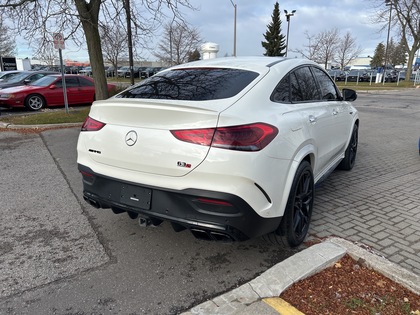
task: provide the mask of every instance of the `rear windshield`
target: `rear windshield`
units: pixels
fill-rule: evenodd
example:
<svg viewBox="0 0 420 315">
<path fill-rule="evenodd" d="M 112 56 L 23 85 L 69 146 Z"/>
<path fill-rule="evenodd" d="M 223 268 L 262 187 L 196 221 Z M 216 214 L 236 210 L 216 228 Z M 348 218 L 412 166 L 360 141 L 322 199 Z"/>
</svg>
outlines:
<svg viewBox="0 0 420 315">
<path fill-rule="evenodd" d="M 250 71 L 236 69 L 218 68 L 195 68 L 193 69 L 178 69 L 160 73 L 145 80 L 140 84 L 129 89 L 116 96 L 122 98 L 138 98 L 161 99 L 192 100 L 197 100 L 201 101 L 228 98 L 237 94 L 241 91 L 258 76 L 258 73 Z"/>
</svg>

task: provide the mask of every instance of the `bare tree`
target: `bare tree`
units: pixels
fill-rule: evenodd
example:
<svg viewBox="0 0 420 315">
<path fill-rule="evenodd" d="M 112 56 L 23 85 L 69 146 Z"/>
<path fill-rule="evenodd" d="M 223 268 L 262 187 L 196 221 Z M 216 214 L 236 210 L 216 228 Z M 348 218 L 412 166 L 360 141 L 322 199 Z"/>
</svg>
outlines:
<svg viewBox="0 0 420 315">
<path fill-rule="evenodd" d="M 53 48 L 53 43 L 48 43 L 44 44 L 46 45 L 42 45 L 42 49 L 38 49 L 37 53 L 33 56 L 33 58 L 43 62 L 44 63 L 49 66 L 54 66 L 55 60 L 59 59 L 58 58 L 58 54 L 57 50 Z"/>
<path fill-rule="evenodd" d="M 334 60 L 336 52 L 340 42 L 340 36 L 337 28 L 329 30 L 323 31 L 314 36 L 309 34 L 306 30 L 305 34 L 309 42 L 310 43 L 306 46 L 306 50 L 299 49 L 294 51 L 300 53 L 304 57 L 311 60 L 324 65 L 326 69 L 328 67 L 328 63 Z"/>
<path fill-rule="evenodd" d="M 104 8 L 111 8 L 121 6 L 121 1 L 111 0 L 72 0 L 68 1 L 56 0 L 3 0 L 0 5 L 0 15 L 9 17 L 15 24 L 15 28 L 30 41 L 34 38 L 43 37 L 42 45 L 51 42 L 52 33 L 63 33 L 65 40 L 71 40 L 80 45 L 86 43 L 93 74 L 95 81 L 96 99 L 103 99 L 108 97 L 107 83 L 104 68 L 101 41 L 99 30 L 99 22 L 105 11 Z M 141 24 L 141 19 L 145 10 L 152 15 L 151 20 L 156 24 L 161 23 L 164 16 L 163 7 L 175 17 L 182 20 L 182 16 L 179 10 L 180 5 L 181 6 L 193 9 L 188 0 L 139 0 L 132 6 L 133 10 L 136 14 L 130 14 L 134 22 L 134 27 Z M 120 13 L 117 10 L 115 14 Z"/>
<path fill-rule="evenodd" d="M 402 45 L 405 47 L 408 54 L 408 59 L 406 77 L 410 77 L 412 72 L 412 67 L 416 53 L 420 48 L 420 0 L 372 0 L 375 5 L 376 10 L 373 19 L 372 23 L 380 23 L 382 26 L 381 30 L 385 30 L 390 26 L 397 28 L 400 36 Z"/>
<path fill-rule="evenodd" d="M 3 19 L 1 15 L 0 16 L 0 56 L 3 57 L 13 56 L 15 52 L 16 47 L 15 42 L 15 40 L 9 28 L 3 23 Z"/>
<path fill-rule="evenodd" d="M 114 71 L 118 70 L 118 62 L 123 58 L 127 58 L 127 35 L 125 31 L 119 26 L 115 24 L 108 24 L 106 25 L 102 25 L 100 31 L 101 36 L 104 59 L 112 64 Z"/>
<path fill-rule="evenodd" d="M 175 24 L 169 23 L 165 25 L 165 30 L 162 38 L 158 46 L 158 51 L 153 54 L 168 65 L 181 64 L 187 62 L 191 53 L 194 52 L 202 41 L 199 34 L 198 30 L 194 28 L 191 28 L 184 24 Z"/>
<path fill-rule="evenodd" d="M 360 47 L 362 46 L 357 46 L 356 39 L 357 38 L 352 37 L 350 32 L 347 32 L 344 36 L 339 42 L 337 46 L 336 57 L 335 55 L 336 60 L 340 65 L 341 69 L 343 69 L 364 50 Z"/>
</svg>

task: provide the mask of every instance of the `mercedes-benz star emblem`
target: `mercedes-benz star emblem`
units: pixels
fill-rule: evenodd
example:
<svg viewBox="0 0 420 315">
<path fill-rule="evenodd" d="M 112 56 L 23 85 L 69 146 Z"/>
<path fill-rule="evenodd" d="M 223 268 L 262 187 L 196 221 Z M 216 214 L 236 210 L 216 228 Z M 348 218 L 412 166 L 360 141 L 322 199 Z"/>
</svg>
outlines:
<svg viewBox="0 0 420 315">
<path fill-rule="evenodd" d="M 136 132 L 132 130 L 127 133 L 125 137 L 125 141 L 128 146 L 133 146 L 137 141 L 138 137 Z"/>
</svg>

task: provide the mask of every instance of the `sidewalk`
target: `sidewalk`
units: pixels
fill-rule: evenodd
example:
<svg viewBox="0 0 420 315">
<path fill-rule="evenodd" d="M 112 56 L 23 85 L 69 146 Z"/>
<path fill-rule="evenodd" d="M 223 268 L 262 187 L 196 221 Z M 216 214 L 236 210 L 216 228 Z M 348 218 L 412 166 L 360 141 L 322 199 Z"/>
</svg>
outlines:
<svg viewBox="0 0 420 315">
<path fill-rule="evenodd" d="M 332 265 L 347 253 L 356 260 L 363 259 L 369 267 L 420 295 L 420 277 L 404 269 L 382 257 L 341 238 L 330 238 L 322 243 L 314 245 L 300 252 L 271 268 L 253 280 L 229 292 L 194 307 L 181 315 L 214 315 L 218 314 L 229 315 L 274 315 L 279 314 L 286 315 L 303 314 L 280 303 L 274 304 L 274 308 L 262 299 L 277 297 L 292 284 L 310 276 Z"/>
</svg>

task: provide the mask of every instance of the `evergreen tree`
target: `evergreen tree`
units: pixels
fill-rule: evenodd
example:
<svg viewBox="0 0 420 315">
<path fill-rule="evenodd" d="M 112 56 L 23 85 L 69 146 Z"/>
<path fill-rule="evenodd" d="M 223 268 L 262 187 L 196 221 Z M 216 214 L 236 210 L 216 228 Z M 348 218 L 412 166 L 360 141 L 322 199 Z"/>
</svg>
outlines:
<svg viewBox="0 0 420 315">
<path fill-rule="evenodd" d="M 387 69 L 390 65 L 391 67 L 394 65 L 391 59 L 392 59 L 392 55 L 394 54 L 395 48 L 396 47 L 394 41 L 392 37 L 389 41 L 387 47 L 386 45 L 385 58 L 385 63 L 387 67 L 386 67 Z"/>
<path fill-rule="evenodd" d="M 285 36 L 281 34 L 281 25 L 279 5 L 277 1 L 274 6 L 272 17 L 272 22 L 267 25 L 267 30 L 264 35 L 265 41 L 261 42 L 266 51 L 264 54 L 266 56 L 285 56 L 285 52 L 286 47 L 285 42 Z"/>
<path fill-rule="evenodd" d="M 403 65 L 407 63 L 406 58 L 407 49 L 406 46 L 402 40 L 396 45 L 394 45 L 393 50 L 390 51 L 388 55 L 389 55 L 389 61 L 392 65 L 396 66 L 397 65 Z"/>
<path fill-rule="evenodd" d="M 385 53 L 385 46 L 383 43 L 379 43 L 375 49 L 374 55 L 370 63 L 371 67 L 374 68 L 382 67 L 384 65 Z"/>
<path fill-rule="evenodd" d="M 198 50 L 199 49 L 195 49 L 195 50 L 190 52 L 188 55 L 188 62 L 190 62 L 200 60 L 201 55 L 200 54 Z"/>
</svg>

